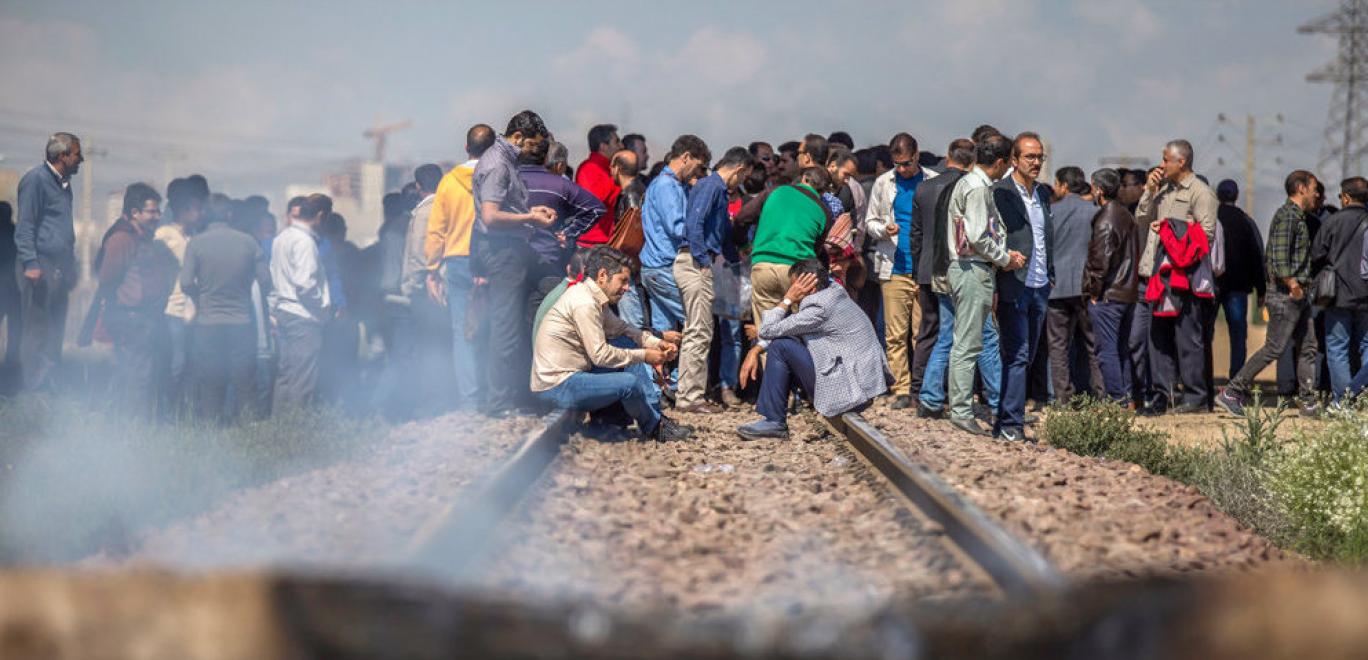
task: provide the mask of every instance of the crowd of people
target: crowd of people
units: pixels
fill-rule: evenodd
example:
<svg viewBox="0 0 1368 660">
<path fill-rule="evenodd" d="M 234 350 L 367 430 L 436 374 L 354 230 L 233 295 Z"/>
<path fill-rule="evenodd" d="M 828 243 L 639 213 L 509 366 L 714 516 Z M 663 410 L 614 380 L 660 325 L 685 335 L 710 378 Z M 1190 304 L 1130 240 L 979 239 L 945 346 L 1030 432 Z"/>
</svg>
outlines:
<svg viewBox="0 0 1368 660">
<path fill-rule="evenodd" d="M 1148 170 L 1060 166 L 1044 181 L 1045 141 L 1032 131 L 1008 135 L 984 124 L 936 156 L 903 131 L 884 144 L 858 149 L 846 132 L 730 147 L 716 156 L 703 138 L 681 134 L 653 165 L 643 137 L 604 123 L 588 130 L 588 157 L 575 168 L 536 112 L 522 111 L 500 133 L 485 123 L 468 129 L 462 165 L 420 165 L 403 189 L 386 195 L 378 242 L 363 250 L 347 240 L 346 221 L 323 193 L 290 199 L 279 223 L 262 196 L 231 200 L 198 174 L 170 181 L 164 196 L 143 182 L 127 186 L 121 215 L 105 233 L 93 267 L 98 286 L 77 341 L 113 344 L 115 400 L 131 415 L 162 418 L 184 412 L 217 424 L 323 402 L 399 420 L 463 409 L 500 417 L 560 407 L 590 412 L 599 423 L 635 427 L 643 438 L 683 440 L 694 431 L 665 413 L 708 414 L 753 406 L 760 418 L 736 429 L 746 439 L 787 437 L 789 411 L 805 405 L 828 417 L 885 401 L 974 434 L 1024 441 L 1041 405 L 1066 405 L 1083 394 L 1110 399 L 1148 415 L 1244 410 L 1259 372 L 1279 363 L 1278 394 L 1296 399 L 1303 415 L 1316 415 L 1368 386 L 1368 180 L 1355 176 L 1340 182 L 1339 208 L 1325 203 L 1325 186 L 1309 171 L 1292 171 L 1266 237 L 1238 205 L 1239 188 L 1229 179 L 1212 188 L 1193 168 L 1193 146 L 1181 138 L 1163 145 L 1160 165 Z M 47 141 L 46 160 L 21 178 L 11 252 L 15 279 L 5 285 L 10 359 L 21 363 L 25 388 L 48 389 L 62 350 L 69 294 L 77 279 L 70 179 L 83 161 L 78 137 L 60 132 Z M 1216 392 L 1211 349 L 1221 309 L 1231 343 L 1228 385 Z M 1265 344 L 1246 360 L 1249 316 L 1261 307 L 1268 312 Z"/>
</svg>

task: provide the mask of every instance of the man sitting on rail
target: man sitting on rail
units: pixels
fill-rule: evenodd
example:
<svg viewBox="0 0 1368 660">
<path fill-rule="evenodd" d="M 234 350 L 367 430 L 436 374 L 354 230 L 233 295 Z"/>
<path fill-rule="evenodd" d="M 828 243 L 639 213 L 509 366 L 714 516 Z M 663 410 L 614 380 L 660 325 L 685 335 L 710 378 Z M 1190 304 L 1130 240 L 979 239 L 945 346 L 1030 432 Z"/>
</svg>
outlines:
<svg viewBox="0 0 1368 660">
<path fill-rule="evenodd" d="M 636 422 L 641 436 L 662 441 L 683 440 L 692 435 L 692 429 L 678 424 L 661 413 L 654 397 L 650 396 L 652 373 L 646 365 L 659 366 L 672 359 L 677 351 L 678 332 L 662 339 L 626 324 L 607 307 L 619 301 L 630 285 L 631 270 L 629 258 L 617 249 L 596 246 L 587 258 L 583 276 L 568 286 L 540 323 L 535 335 L 531 388 L 542 400 L 562 408 L 592 412 L 619 403 Z M 640 348 L 623 348 L 610 344 L 609 338 L 628 337 Z"/>
<path fill-rule="evenodd" d="M 810 398 L 817 412 L 828 417 L 863 408 L 875 397 L 884 393 L 892 381 L 891 371 L 870 321 L 840 284 L 834 286 L 828 271 L 817 259 L 803 259 L 789 267 L 788 276 L 791 283 L 783 300 L 776 306 L 763 313 L 758 337 L 768 342 L 766 367 L 756 409 L 765 419 L 739 426 L 737 431 L 745 439 L 788 438 L 786 421 L 789 393 L 794 380 Z M 743 380 L 753 376 L 757 365 L 753 353 L 742 367 Z M 796 304 L 799 311 L 789 315 L 789 309 Z"/>
</svg>

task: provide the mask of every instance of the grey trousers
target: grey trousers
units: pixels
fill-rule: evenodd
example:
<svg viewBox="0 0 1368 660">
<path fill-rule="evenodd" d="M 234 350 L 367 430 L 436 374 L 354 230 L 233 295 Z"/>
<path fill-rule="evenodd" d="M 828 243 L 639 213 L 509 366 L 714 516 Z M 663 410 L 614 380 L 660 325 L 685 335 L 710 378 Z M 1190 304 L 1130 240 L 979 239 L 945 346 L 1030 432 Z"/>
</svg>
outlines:
<svg viewBox="0 0 1368 660">
<path fill-rule="evenodd" d="M 318 383 L 319 359 L 323 345 L 323 324 L 288 313 L 282 312 L 277 314 L 279 334 L 279 358 L 272 409 L 279 411 L 285 408 L 306 406 L 314 401 Z"/>
<path fill-rule="evenodd" d="M 1294 346 L 1297 359 L 1296 371 L 1299 395 L 1305 401 L 1314 400 L 1317 380 L 1318 358 L 1318 343 L 1315 331 L 1311 305 L 1308 299 L 1294 300 L 1286 293 L 1269 291 L 1266 297 L 1266 306 L 1269 312 L 1265 343 L 1229 381 L 1227 388 L 1231 393 L 1243 397 L 1249 393 L 1254 378 L 1266 367 L 1284 353 L 1289 346 Z"/>
<path fill-rule="evenodd" d="M 983 347 L 983 328 L 991 311 L 995 289 L 995 270 L 993 265 L 985 262 L 960 260 L 950 263 L 948 270 L 950 295 L 955 307 L 953 338 L 948 367 L 948 403 L 952 419 L 969 419 L 973 418 L 972 399 L 975 366 Z"/>
<path fill-rule="evenodd" d="M 1050 374 L 1056 404 L 1065 404 L 1077 391 L 1075 385 L 1087 381 L 1088 389 L 1095 394 L 1102 391 L 1103 383 L 1097 356 L 1092 323 L 1085 300 L 1081 296 L 1049 300 L 1047 314 L 1047 339 L 1049 350 Z M 1080 345 L 1076 345 L 1075 338 L 1082 340 Z"/>
</svg>

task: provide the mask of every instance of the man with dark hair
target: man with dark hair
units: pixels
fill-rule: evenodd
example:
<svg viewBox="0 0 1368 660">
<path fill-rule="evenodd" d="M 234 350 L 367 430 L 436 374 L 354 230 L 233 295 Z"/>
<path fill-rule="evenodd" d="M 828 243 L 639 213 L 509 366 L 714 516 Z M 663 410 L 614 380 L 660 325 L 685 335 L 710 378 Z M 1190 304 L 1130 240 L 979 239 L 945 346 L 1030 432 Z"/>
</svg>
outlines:
<svg viewBox="0 0 1368 660">
<path fill-rule="evenodd" d="M 271 305 L 279 333 L 279 361 L 273 409 L 278 410 L 313 404 L 318 384 L 318 360 L 323 348 L 323 326 L 332 316 L 332 303 L 328 276 L 319 253 L 319 226 L 332 212 L 332 199 L 325 195 L 313 194 L 305 198 L 299 207 L 298 215 L 276 238 L 272 245 L 270 268 L 272 283 Z"/>
<path fill-rule="evenodd" d="M 1326 219 L 1312 243 L 1311 254 L 1311 273 L 1318 273 L 1327 268 L 1335 270 L 1336 286 L 1334 301 L 1324 310 L 1326 341 L 1325 351 L 1329 368 L 1332 396 L 1336 403 L 1341 403 L 1347 391 L 1357 392 L 1352 383 L 1368 361 L 1368 282 L 1364 278 L 1366 262 L 1362 259 L 1363 246 L 1368 235 L 1368 178 L 1350 177 L 1342 181 L 1339 202 L 1341 209 Z M 1351 357 L 1356 349 L 1359 360 L 1355 364 Z"/>
<path fill-rule="evenodd" d="M 557 221 L 556 212 L 546 206 L 531 206 L 527 187 L 518 172 L 518 155 L 535 150 L 550 137 L 540 116 L 526 109 L 510 119 L 504 135 L 478 160 L 472 178 L 476 226 L 479 230 L 473 251 L 476 262 L 474 271 L 488 281 L 483 293 L 492 304 L 488 305 L 489 348 L 487 358 L 492 366 L 526 364 L 526 315 L 530 268 L 535 259 L 530 243 L 533 227 L 550 227 Z M 516 369 L 490 368 L 487 407 L 493 416 L 509 415 L 519 403 L 525 386 Z"/>
<path fill-rule="evenodd" d="M 636 153 L 636 167 L 640 170 L 648 170 L 651 166 L 651 153 L 646 150 L 646 137 L 639 133 L 629 133 L 622 137 L 622 148 L 627 149 L 631 149 L 632 153 Z"/>
<path fill-rule="evenodd" d="M 1097 207 L 1093 199 L 1092 188 L 1080 167 L 1065 166 L 1056 171 L 1051 212 L 1053 222 L 1055 281 L 1048 300 L 1046 339 L 1048 349 L 1049 369 L 1056 404 L 1065 406 L 1077 391 L 1095 392 L 1102 384 L 1094 338 L 1094 331 L 1081 288 Z"/>
<path fill-rule="evenodd" d="M 590 247 L 606 243 L 613 236 L 617 200 L 622 191 L 612 175 L 609 159 L 623 148 L 623 142 L 618 138 L 616 125 L 602 124 L 591 128 L 588 134 L 589 156 L 576 168 L 575 183 L 588 191 L 604 205 L 605 210 L 592 226 L 576 239 L 579 247 Z"/>
<path fill-rule="evenodd" d="M 1036 133 L 1022 132 L 1013 140 L 1011 150 L 1011 175 L 996 183 L 993 190 L 993 199 L 1006 232 L 1005 243 L 1007 250 L 1025 255 L 1025 268 L 998 271 L 996 287 L 998 297 L 997 316 L 1002 340 L 1003 362 L 1002 394 L 994 434 L 1008 440 L 1023 440 L 1028 370 L 1041 343 L 1051 289 L 1055 279 L 1055 248 L 1054 221 L 1050 203 L 1052 190 L 1036 182 L 1046 156 L 1041 141 Z"/>
<path fill-rule="evenodd" d="M 982 144 L 988 137 L 995 136 L 999 136 L 1003 135 L 998 129 L 991 125 L 987 124 L 982 124 L 975 128 L 971 133 L 970 140 L 976 144 Z"/>
<path fill-rule="evenodd" d="M 946 372 L 954 326 L 954 307 L 945 281 L 950 260 L 947 243 L 949 197 L 956 184 L 975 163 L 975 144 L 967 139 L 956 139 L 947 148 L 946 172 L 924 182 L 918 189 L 913 201 L 910 241 L 916 260 L 917 300 L 921 310 L 921 322 L 915 339 L 910 391 L 918 397 L 918 417 L 943 418 L 946 399 Z M 996 410 L 1001 376 L 1001 356 L 996 325 L 987 322 L 983 327 L 983 350 L 980 354 L 978 364 L 988 405 Z"/>
<path fill-rule="evenodd" d="M 115 353 L 115 372 L 112 384 L 112 392 L 123 413 L 138 418 L 151 416 L 157 396 L 154 377 L 157 346 L 157 327 L 175 276 L 177 264 L 174 256 L 153 240 L 154 229 L 161 216 L 161 196 L 147 184 L 136 183 L 126 187 L 122 215 L 106 235 L 95 262 L 99 283 L 95 298 L 103 303 L 102 319 L 113 341 Z"/>
<path fill-rule="evenodd" d="M 1161 294 L 1172 302 L 1172 309 L 1161 314 L 1151 306 L 1152 321 L 1149 330 L 1153 386 L 1156 391 L 1146 414 L 1158 414 L 1171 405 L 1174 413 L 1195 413 L 1207 410 L 1207 387 L 1203 324 L 1214 297 L 1214 282 L 1209 287 L 1198 281 L 1188 291 L 1170 291 L 1166 286 Z M 1201 229 L 1206 246 L 1214 241 L 1219 203 L 1214 193 L 1192 170 L 1193 150 L 1189 141 L 1178 139 L 1165 144 L 1162 165 L 1151 170 L 1147 177 L 1144 193 L 1138 203 L 1136 217 L 1148 230 L 1140 262 L 1140 273 L 1152 278 L 1159 268 L 1160 228 L 1166 224 L 1183 223 L 1182 231 Z M 1188 270 L 1192 273 L 1210 272 L 1211 261 L 1209 251 Z M 1146 286 L 1146 301 L 1157 301 L 1162 295 L 1151 289 L 1162 284 L 1152 279 Z M 1183 387 L 1183 401 L 1170 400 L 1179 381 Z"/>
<path fill-rule="evenodd" d="M 925 181 L 935 179 L 936 173 L 920 168 L 918 142 L 906 132 L 894 135 L 888 144 L 894 159 L 894 168 L 877 178 L 872 189 L 867 212 L 863 220 L 864 230 L 875 243 L 872 255 L 875 272 L 881 288 L 888 360 L 895 380 L 891 390 L 895 398 L 890 407 L 900 409 L 911 407 L 911 332 L 920 325 L 923 310 L 918 303 L 917 265 L 911 233 L 913 200 L 919 186 Z"/>
<path fill-rule="evenodd" d="M 1100 207 L 1091 222 L 1091 233 L 1081 286 L 1082 294 L 1090 301 L 1089 312 L 1095 332 L 1101 382 L 1096 384 L 1114 402 L 1123 403 L 1131 397 L 1131 362 L 1126 352 L 1129 339 L 1129 325 L 1137 294 L 1136 264 L 1139 255 L 1134 216 L 1117 200 L 1121 179 L 1114 169 L 1102 169 L 1094 172 L 1092 178 L 1093 198 Z"/>
<path fill-rule="evenodd" d="M 639 163 L 635 152 L 624 148 L 613 155 L 610 162 L 610 171 L 615 183 L 621 190 L 616 203 L 614 225 L 616 231 L 620 226 L 625 233 L 634 224 L 640 232 L 642 206 L 644 202 L 646 191 L 644 180 L 639 174 Z M 633 254 L 634 265 L 632 285 L 618 303 L 618 315 L 627 323 L 635 327 L 647 327 L 644 299 L 645 293 L 640 277 L 640 268 L 637 255 Z"/>
<path fill-rule="evenodd" d="M 807 134 L 798 146 L 796 157 L 797 166 L 801 169 L 824 166 L 828 157 L 830 147 L 825 137 L 815 134 Z"/>
<path fill-rule="evenodd" d="M 1253 220 L 1237 204 L 1239 189 L 1235 181 L 1227 179 L 1220 182 L 1215 191 L 1220 204 L 1216 215 L 1224 238 L 1225 270 L 1216 276 L 1217 301 L 1224 313 L 1229 334 L 1230 356 L 1228 375 L 1233 377 L 1243 366 L 1247 356 L 1247 333 L 1249 298 L 1251 292 L 1258 292 L 1258 300 L 1263 301 L 1266 293 L 1263 244 L 1259 229 Z"/>
<path fill-rule="evenodd" d="M 190 382 L 187 375 L 190 358 L 190 328 L 195 315 L 194 302 L 181 288 L 178 278 L 173 278 L 174 282 L 164 310 L 162 337 L 167 341 L 160 354 L 162 363 L 159 367 L 162 391 L 161 395 L 164 414 L 174 414 L 192 401 Z M 184 260 L 185 251 L 191 236 L 200 229 L 205 208 L 209 201 L 207 188 L 201 188 L 189 179 L 174 179 L 167 187 L 167 199 L 170 222 L 164 222 L 155 229 L 154 239 L 177 259 L 177 273 Z"/>
<path fill-rule="evenodd" d="M 716 259 L 721 256 L 727 264 L 739 263 L 740 258 L 728 237 L 731 231 L 728 209 L 729 195 L 749 173 L 755 161 L 746 149 L 738 146 L 729 149 L 715 165 L 712 172 L 697 183 L 689 194 L 684 224 L 685 238 L 672 264 L 672 275 L 679 288 L 685 312 L 684 341 L 680 351 L 677 409 L 682 412 L 716 413 L 722 409 L 704 400 L 708 378 L 708 355 L 714 332 L 713 316 L 714 284 L 712 268 Z"/>
<path fill-rule="evenodd" d="M 586 189 L 551 171 L 540 163 L 548 155 L 547 142 L 519 155 L 519 173 L 528 189 L 530 204 L 552 208 L 558 220 L 550 227 L 533 227 L 529 243 L 535 256 L 535 262 L 530 264 L 529 278 L 528 321 L 544 296 L 562 276 L 576 241 L 604 215 L 605 209 L 603 203 Z"/>
<path fill-rule="evenodd" d="M 775 184 L 781 184 L 792 183 L 798 178 L 800 167 L 798 163 L 798 154 L 801 144 L 797 141 L 787 141 L 777 146 L 778 158 L 778 165 L 775 177 Z"/>
<path fill-rule="evenodd" d="M 749 152 L 755 159 L 760 169 L 764 172 L 767 177 L 773 177 L 779 169 L 779 160 L 773 148 L 768 142 L 760 141 L 754 141 L 749 144 L 747 148 Z"/>
<path fill-rule="evenodd" d="M 599 246 L 587 258 L 582 281 L 568 287 L 546 314 L 537 329 L 533 347 L 534 361 L 530 382 L 531 390 L 543 401 L 562 408 L 592 412 L 619 402 L 634 420 L 642 438 L 663 441 L 685 440 L 692 435 L 692 429 L 677 424 L 652 403 L 649 390 L 650 374 L 644 365 L 661 366 L 674 356 L 678 346 L 624 323 L 609 309 L 630 285 L 631 262 L 627 256 L 611 247 Z M 613 345 L 609 340 L 624 335 L 641 348 L 624 349 Z"/>
<path fill-rule="evenodd" d="M 826 268 L 815 257 L 796 261 L 789 268 L 790 285 L 783 299 L 764 311 L 758 332 L 761 340 L 769 343 L 766 370 L 757 405 L 763 419 L 739 427 L 737 431 L 745 439 L 788 438 L 786 421 L 790 391 L 795 382 L 808 397 L 819 414 L 830 417 L 866 407 L 873 398 L 885 392 L 892 375 L 871 324 L 842 286 L 833 286 Z M 798 311 L 789 314 L 795 304 Z"/>
<path fill-rule="evenodd" d="M 1283 354 L 1290 342 L 1298 354 L 1297 376 L 1302 416 L 1316 416 L 1318 412 L 1315 400 L 1318 352 L 1310 301 L 1307 290 L 1311 281 L 1311 242 L 1304 216 L 1314 203 L 1316 192 L 1316 179 L 1309 171 L 1295 170 L 1284 180 L 1288 199 L 1275 214 L 1270 227 L 1266 258 L 1269 282 L 1269 289 L 1266 303 L 1269 313 L 1266 343 L 1227 384 L 1215 401 L 1232 414 L 1243 417 L 1243 403 L 1257 374 Z"/>
<path fill-rule="evenodd" d="M 1006 242 L 1007 233 L 993 198 L 993 182 L 1006 174 L 1013 143 L 1000 135 L 993 135 L 976 144 L 976 163 L 973 169 L 955 184 L 948 204 L 946 238 L 951 261 L 948 268 L 948 288 L 955 311 L 952 348 L 949 358 L 948 394 L 951 424 L 974 435 L 987 435 L 974 417 L 971 401 L 974 367 L 983 349 L 983 329 L 993 306 L 996 287 L 995 267 L 1009 272 L 1026 266 L 1026 256 L 1015 250 L 1008 250 Z"/>
<path fill-rule="evenodd" d="M 473 247 L 477 207 L 474 190 L 475 171 L 481 157 L 492 148 L 497 140 L 494 130 L 486 124 L 477 124 L 468 130 L 466 138 L 467 161 L 453 168 L 442 177 L 435 191 L 422 189 L 420 193 L 425 199 L 431 195 L 430 210 L 421 203 L 415 208 L 406 246 L 406 263 L 413 264 L 405 270 L 426 281 L 406 278 L 407 295 L 412 301 L 425 285 L 430 300 L 448 308 L 455 387 L 454 397 L 457 409 L 474 409 L 479 403 L 483 380 L 473 338 L 467 335 L 471 299 L 475 288 L 474 280 Z M 426 318 L 424 305 L 415 309 L 419 321 Z"/>
<path fill-rule="evenodd" d="M 15 236 L 17 272 L 20 291 L 23 325 L 21 352 L 24 386 L 30 389 L 49 388 L 49 371 L 61 361 L 69 294 L 78 280 L 70 178 L 78 172 L 83 159 L 80 139 L 69 133 L 55 133 L 47 140 L 44 163 L 29 170 L 19 181 Z"/>
<path fill-rule="evenodd" d="M 270 273 L 260 246 L 252 236 L 230 225 L 234 219 L 220 209 L 208 218 L 208 226 L 191 240 L 186 248 L 178 279 L 182 290 L 193 300 L 196 312 L 191 327 L 194 358 L 192 364 L 196 385 L 196 410 L 200 419 L 219 424 L 236 420 L 242 408 L 256 399 L 253 395 L 257 348 L 251 288 L 255 282 L 262 289 L 269 289 Z M 238 220 L 253 216 L 246 207 L 240 207 Z"/>
<path fill-rule="evenodd" d="M 662 331 L 684 326 L 687 316 L 679 287 L 674 277 L 674 263 L 684 243 L 688 193 L 686 183 L 704 169 L 712 156 L 706 144 L 695 135 L 683 135 L 675 140 L 666 159 L 667 165 L 648 187 L 642 209 L 643 247 L 639 256 L 643 285 L 651 297 L 653 330 Z"/>
<path fill-rule="evenodd" d="M 853 139 L 847 131 L 833 131 L 827 138 L 828 145 L 839 145 L 844 146 L 846 150 L 853 152 L 855 148 Z"/>
</svg>

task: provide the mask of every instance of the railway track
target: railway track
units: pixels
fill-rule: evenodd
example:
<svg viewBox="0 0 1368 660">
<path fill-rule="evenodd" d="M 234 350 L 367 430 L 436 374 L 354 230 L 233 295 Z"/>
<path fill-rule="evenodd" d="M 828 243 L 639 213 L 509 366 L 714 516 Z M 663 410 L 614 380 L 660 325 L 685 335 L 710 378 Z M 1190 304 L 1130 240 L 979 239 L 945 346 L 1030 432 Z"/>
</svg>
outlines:
<svg viewBox="0 0 1368 660">
<path fill-rule="evenodd" d="M 859 414 L 846 414 L 825 423 L 845 443 L 847 449 L 866 465 L 893 497 L 906 504 L 908 509 L 943 530 L 942 539 L 948 550 L 1009 598 L 1037 597 L 1058 590 L 1064 580 L 1042 555 L 1015 538 L 926 467 L 910 460 Z M 499 528 L 537 486 L 577 427 L 578 415 L 559 410 L 547 417 L 544 429 L 530 434 L 511 458 L 466 492 L 460 499 L 429 520 L 413 538 L 408 549 L 411 563 L 431 572 L 467 582 L 477 580 L 495 550 Z"/>
</svg>

